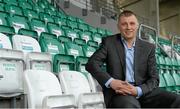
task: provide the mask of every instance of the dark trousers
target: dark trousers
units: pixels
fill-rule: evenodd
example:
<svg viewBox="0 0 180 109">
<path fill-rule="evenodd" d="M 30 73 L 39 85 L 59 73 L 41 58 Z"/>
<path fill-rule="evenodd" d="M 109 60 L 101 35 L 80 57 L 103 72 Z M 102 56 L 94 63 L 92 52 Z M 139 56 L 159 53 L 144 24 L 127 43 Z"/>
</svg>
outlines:
<svg viewBox="0 0 180 109">
<path fill-rule="evenodd" d="M 116 108 L 180 108 L 180 95 L 178 95 L 174 93 L 168 92 L 159 88 L 155 89 L 150 93 L 144 96 L 143 96 L 138 99 L 135 98 L 137 97 L 131 96 L 127 96 L 119 95 L 117 94 L 113 96 L 110 102 L 111 102 L 111 106 L 109 107 Z"/>
</svg>

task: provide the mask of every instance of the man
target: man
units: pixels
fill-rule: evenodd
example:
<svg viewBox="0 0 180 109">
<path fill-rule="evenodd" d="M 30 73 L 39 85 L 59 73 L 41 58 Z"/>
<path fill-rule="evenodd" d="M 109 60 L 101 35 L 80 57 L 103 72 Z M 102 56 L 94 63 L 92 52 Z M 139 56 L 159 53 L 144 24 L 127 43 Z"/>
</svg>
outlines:
<svg viewBox="0 0 180 109">
<path fill-rule="evenodd" d="M 133 108 L 150 107 L 154 107 L 158 108 L 163 107 L 180 107 L 180 96 L 173 93 L 162 90 L 158 87 L 159 83 L 159 79 L 158 74 L 156 70 L 155 49 L 154 45 L 144 41 L 138 39 L 137 33 L 139 24 L 135 14 L 132 12 L 127 10 L 122 12 L 119 16 L 118 21 L 118 27 L 121 34 L 112 35 L 103 39 L 101 46 L 90 58 L 86 66 L 86 70 L 90 72 L 95 79 L 100 83 L 103 88 L 104 98 L 105 96 L 105 102 L 107 107 L 116 108 Z M 106 62 L 107 72 L 101 71 L 102 64 Z"/>
</svg>

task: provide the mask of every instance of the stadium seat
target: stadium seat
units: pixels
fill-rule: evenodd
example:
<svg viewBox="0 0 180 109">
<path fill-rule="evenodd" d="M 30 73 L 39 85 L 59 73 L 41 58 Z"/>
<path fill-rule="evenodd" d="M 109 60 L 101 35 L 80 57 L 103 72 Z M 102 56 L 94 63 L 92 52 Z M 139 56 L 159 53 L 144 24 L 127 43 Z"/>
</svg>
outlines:
<svg viewBox="0 0 180 109">
<path fill-rule="evenodd" d="M 24 29 L 23 28 L 19 30 L 18 33 L 18 34 L 23 35 L 30 36 L 36 39 L 37 41 L 38 39 L 38 35 L 36 31 Z"/>
<path fill-rule="evenodd" d="M 42 7 L 38 6 L 38 4 L 37 3 L 33 3 L 33 9 L 39 13 L 42 12 L 44 12 L 44 9 Z"/>
<path fill-rule="evenodd" d="M 86 57 L 90 57 L 96 50 L 96 48 L 86 45 L 81 48 L 83 48 L 84 56 Z"/>
<path fill-rule="evenodd" d="M 38 34 L 39 37 L 42 32 L 47 32 L 47 29 L 45 23 L 43 21 L 36 19 L 32 19 L 30 25 L 31 25 L 31 29 L 37 32 Z"/>
<path fill-rule="evenodd" d="M 92 37 L 94 41 L 98 42 L 98 46 L 101 42 L 102 40 L 102 38 L 101 34 L 97 33 L 92 34 L 93 37 Z"/>
<path fill-rule="evenodd" d="M 80 18 L 76 18 L 76 22 L 77 20 L 78 24 L 81 23 L 82 24 L 86 22 L 84 20 Z"/>
<path fill-rule="evenodd" d="M 49 33 L 54 34 L 58 37 L 61 36 L 65 36 L 65 33 L 64 32 L 58 24 L 52 23 L 48 23 L 47 26 L 48 31 L 49 29 Z"/>
<path fill-rule="evenodd" d="M 5 33 L 3 34 L 11 35 L 15 34 L 15 31 L 13 27 L 6 26 L 2 25 L 0 25 L 0 33 Z"/>
<path fill-rule="evenodd" d="M 72 42 L 75 38 L 79 38 L 79 35 L 74 31 L 70 29 L 66 29 L 65 32 L 65 34 L 66 36 L 71 38 L 72 40 Z"/>
<path fill-rule="evenodd" d="M 23 10 L 24 16 L 26 16 L 29 20 L 30 21 L 32 20 L 30 19 L 36 18 L 34 19 L 39 19 L 39 15 L 36 11 L 29 9 L 25 9 Z"/>
<path fill-rule="evenodd" d="M 49 22 L 53 23 L 54 21 L 52 17 L 51 19 L 51 16 L 49 14 L 45 13 L 41 13 L 43 12 L 39 13 L 40 18 L 43 22 L 44 20 L 46 24 Z"/>
<path fill-rule="evenodd" d="M 24 52 L 24 60 L 26 60 L 26 69 L 42 70 L 51 71 L 52 71 L 52 67 L 51 56 L 50 54 L 42 53 L 41 54 L 41 49 L 39 45 L 38 41 L 31 37 L 22 35 L 14 35 L 12 38 L 13 45 L 13 49 L 18 50 L 20 50 Z"/>
<path fill-rule="evenodd" d="M 3 0 L 4 3 L 9 4 L 16 5 L 17 7 L 18 3 L 17 0 Z"/>
<path fill-rule="evenodd" d="M 104 108 L 104 100 L 102 92 L 91 92 L 90 84 L 89 83 L 87 78 L 82 73 L 75 71 L 61 71 L 63 72 L 59 72 L 59 76 L 58 76 L 61 82 L 62 88 L 65 94 L 73 94 L 75 97 L 76 103 L 79 109 L 80 108 L 86 109 L 93 108 Z"/>
<path fill-rule="evenodd" d="M 11 97 L 13 98 L 14 96 L 14 102 L 12 107 L 15 108 L 16 108 L 16 99 L 15 97 L 23 94 L 23 83 L 22 78 L 23 70 L 25 69 L 25 65 L 23 59 L 23 53 L 20 51 L 12 50 L 11 42 L 10 42 L 9 38 L 5 35 L 1 33 L 0 34 L 0 54 L 1 52 L 0 59 L 0 97 L 11 98 Z"/>
<path fill-rule="evenodd" d="M 83 31 L 88 31 L 88 27 L 87 24 L 78 23 L 78 28 L 82 30 Z"/>
<path fill-rule="evenodd" d="M 66 53 L 68 55 L 72 55 L 76 58 L 78 56 L 84 56 L 82 49 L 82 47 L 76 44 L 69 42 L 68 42 L 64 44 Z"/>
<path fill-rule="evenodd" d="M 59 26 L 66 25 L 66 19 L 61 18 L 57 16 L 52 16 L 53 20 L 54 18 L 55 23 L 59 25 Z"/>
<path fill-rule="evenodd" d="M 64 71 L 75 70 L 75 61 L 74 56 L 70 55 L 56 54 L 58 55 L 55 55 L 53 63 L 53 71 L 56 73 L 60 73 L 58 72 Z"/>
<path fill-rule="evenodd" d="M 56 15 L 57 14 L 54 8 L 52 6 L 51 9 L 47 8 L 43 9 L 45 10 L 45 14 L 46 13 L 52 16 L 52 15 Z M 52 11 L 52 9 L 53 9 L 53 10 Z"/>
<path fill-rule="evenodd" d="M 13 14 L 19 15 L 23 15 L 23 13 L 21 7 L 20 7 L 13 5 L 6 4 L 5 7 L 6 12 L 10 13 L 11 16 L 15 15 Z"/>
<path fill-rule="evenodd" d="M 91 32 L 85 31 L 87 32 L 78 32 L 81 39 L 83 39 L 87 42 L 86 43 L 90 40 L 92 40 Z"/>
<path fill-rule="evenodd" d="M 69 15 L 67 15 L 67 18 L 68 20 L 76 22 L 76 17 Z"/>
<path fill-rule="evenodd" d="M 24 88 L 25 86 L 25 93 L 27 94 L 28 102 L 28 108 L 38 109 L 39 108 L 45 109 L 60 108 L 75 108 L 76 106 L 75 102 L 75 98 L 74 96 L 69 94 L 69 95 L 62 94 L 61 86 L 60 85 L 57 77 L 52 73 L 47 71 L 33 70 L 26 70 L 24 73 L 24 77 L 25 83 Z"/>
<path fill-rule="evenodd" d="M 74 21 L 69 21 L 68 19 L 67 23 L 67 27 L 68 25 L 71 29 L 75 29 L 78 28 L 78 24 Z"/>
<path fill-rule="evenodd" d="M 159 87 L 163 89 L 166 89 L 166 84 L 165 80 L 163 76 L 163 72 L 164 73 L 162 69 L 160 69 L 159 74 L 160 84 L 159 82 Z"/>
<path fill-rule="evenodd" d="M 0 11 L 3 12 L 4 10 L 4 6 L 5 4 L 0 2 Z"/>
<path fill-rule="evenodd" d="M 23 9 L 32 9 L 32 8 L 31 4 L 26 1 L 22 2 L 23 1 L 19 2 L 19 6 Z"/>
<path fill-rule="evenodd" d="M 106 34 L 106 33 L 105 29 L 99 28 L 97 28 L 97 33 L 104 35 Z"/>
<path fill-rule="evenodd" d="M 39 43 L 40 43 L 41 48 L 42 52 L 47 52 L 54 56 L 54 55 L 59 54 L 65 54 L 65 52 L 62 44 L 60 43 L 55 35 L 44 33 L 42 33 L 40 37 Z"/>
<path fill-rule="evenodd" d="M 15 33 L 18 33 L 19 29 L 23 28 L 28 29 L 30 29 L 28 24 L 27 21 L 26 17 L 14 15 L 13 17 L 9 17 L 7 18 L 10 26 L 13 27 L 14 27 L 15 31 Z"/>
<path fill-rule="evenodd" d="M 89 46 L 91 46 L 97 49 L 99 47 L 98 42 L 90 40 L 87 42 L 88 47 Z"/>
<path fill-rule="evenodd" d="M 172 74 L 173 79 L 174 78 L 176 86 L 175 85 L 175 89 L 179 95 L 180 93 L 180 74 L 178 74 L 178 73 L 174 71 Z"/>
<path fill-rule="evenodd" d="M 89 25 L 88 28 L 89 31 L 93 33 L 97 33 L 97 29 Z"/>
<path fill-rule="evenodd" d="M 59 41 L 63 44 L 67 42 L 72 42 L 71 38 L 69 37 L 63 36 L 59 36 L 58 38 L 58 42 Z"/>
<path fill-rule="evenodd" d="M 84 39 L 76 38 L 75 38 L 73 42 L 76 44 L 81 45 L 79 46 L 83 46 L 86 45 L 86 41 Z"/>
</svg>

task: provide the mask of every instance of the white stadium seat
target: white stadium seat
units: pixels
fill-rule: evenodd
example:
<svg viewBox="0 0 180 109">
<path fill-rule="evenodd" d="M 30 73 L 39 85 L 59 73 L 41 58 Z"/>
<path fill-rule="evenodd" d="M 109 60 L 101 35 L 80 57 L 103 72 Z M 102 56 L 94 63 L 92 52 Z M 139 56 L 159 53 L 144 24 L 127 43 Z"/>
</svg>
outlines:
<svg viewBox="0 0 180 109">
<path fill-rule="evenodd" d="M 51 71 L 52 69 L 51 55 L 48 53 L 41 53 L 40 45 L 39 45 L 38 41 L 33 38 L 29 36 L 21 35 L 14 35 L 12 38 L 13 45 L 13 49 L 19 50 L 23 51 L 25 56 L 24 57 L 26 61 L 26 67 L 27 67 L 26 69 L 43 70 Z"/>
<path fill-rule="evenodd" d="M 90 85 L 87 78 L 81 73 L 76 71 L 61 71 L 63 72 L 59 72 L 59 78 L 61 83 L 62 89 L 65 94 L 73 94 L 76 98 L 76 103 L 79 109 L 80 108 L 104 108 L 104 100 L 102 92 L 92 92 L 90 86 Z"/>
<path fill-rule="evenodd" d="M 39 70 L 27 70 L 24 72 L 25 90 L 26 95 L 27 93 L 28 103 L 28 108 L 34 108 L 32 109 L 39 108 L 60 108 L 75 107 L 75 100 L 74 96 L 69 94 L 70 95 L 63 95 L 62 92 L 60 84 L 57 77 L 52 73 L 47 71 Z"/>
</svg>

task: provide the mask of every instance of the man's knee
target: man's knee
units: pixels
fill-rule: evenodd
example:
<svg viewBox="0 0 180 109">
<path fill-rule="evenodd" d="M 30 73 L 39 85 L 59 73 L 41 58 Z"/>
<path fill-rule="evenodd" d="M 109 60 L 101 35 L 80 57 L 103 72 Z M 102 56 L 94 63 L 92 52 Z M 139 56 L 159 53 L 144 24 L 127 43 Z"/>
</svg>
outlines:
<svg viewBox="0 0 180 109">
<path fill-rule="evenodd" d="M 111 107 L 114 108 L 140 108 L 141 107 L 139 102 L 135 97 L 131 96 L 114 96 L 111 101 Z"/>
</svg>

